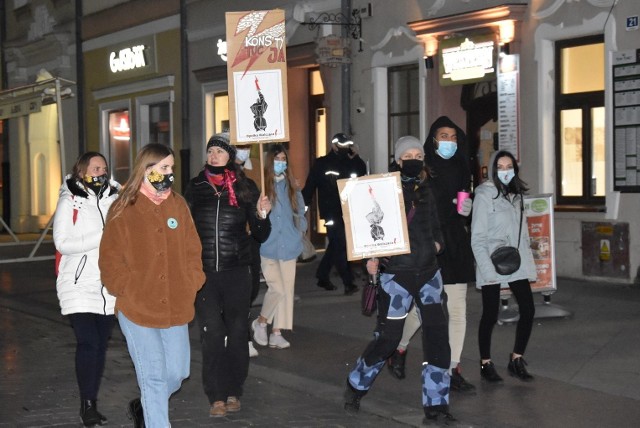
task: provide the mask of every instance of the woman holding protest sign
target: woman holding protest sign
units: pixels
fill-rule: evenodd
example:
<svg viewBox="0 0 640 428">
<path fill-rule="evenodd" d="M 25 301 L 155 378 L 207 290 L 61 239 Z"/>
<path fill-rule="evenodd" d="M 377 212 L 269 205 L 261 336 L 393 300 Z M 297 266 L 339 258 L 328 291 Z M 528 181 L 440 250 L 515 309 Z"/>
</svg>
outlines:
<svg viewBox="0 0 640 428">
<path fill-rule="evenodd" d="M 381 261 L 374 259 L 367 260 L 367 272 L 374 276 L 381 270 L 379 290 L 378 321 L 373 340 L 358 359 L 354 369 L 348 374 L 344 410 L 355 412 L 359 411 L 360 400 L 368 391 L 388 358 L 396 349 L 401 337 L 404 323 L 413 302 L 418 306 L 423 322 L 423 341 L 424 359 L 422 374 L 422 399 L 426 424 L 451 424 L 457 421 L 449 412 L 450 358 L 447 321 L 442 300 L 444 290 L 436 256 L 444 247 L 434 198 L 426 180 L 423 145 L 416 137 L 407 136 L 399 138 L 395 145 L 395 158 L 400 169 L 403 194 L 411 252 L 386 258 Z"/>
</svg>

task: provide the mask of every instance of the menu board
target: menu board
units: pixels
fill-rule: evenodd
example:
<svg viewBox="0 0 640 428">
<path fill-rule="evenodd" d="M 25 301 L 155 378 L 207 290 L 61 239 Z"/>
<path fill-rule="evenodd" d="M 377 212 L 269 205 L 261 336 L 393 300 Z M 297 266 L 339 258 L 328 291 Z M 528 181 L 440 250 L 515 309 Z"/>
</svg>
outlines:
<svg viewBox="0 0 640 428">
<path fill-rule="evenodd" d="M 616 52 L 613 57 L 613 91 L 614 113 L 614 190 L 624 192 L 640 192 L 640 49 Z"/>
<path fill-rule="evenodd" d="M 497 85 L 498 93 L 498 144 L 500 150 L 507 150 L 513 154 L 519 162 L 520 158 L 519 147 L 519 111 L 518 107 L 519 103 L 519 55 L 507 55 L 499 58 Z"/>
</svg>

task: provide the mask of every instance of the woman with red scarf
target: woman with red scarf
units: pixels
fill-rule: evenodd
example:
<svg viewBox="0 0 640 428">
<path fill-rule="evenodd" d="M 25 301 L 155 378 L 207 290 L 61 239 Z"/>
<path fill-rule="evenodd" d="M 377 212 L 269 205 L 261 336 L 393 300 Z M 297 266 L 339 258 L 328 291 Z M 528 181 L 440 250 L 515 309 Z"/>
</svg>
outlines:
<svg viewBox="0 0 640 428">
<path fill-rule="evenodd" d="M 262 244 L 268 237 L 272 228 L 268 216 L 272 206 L 268 198 L 260 195 L 256 184 L 244 174 L 235 162 L 236 148 L 230 144 L 228 132 L 212 136 L 207 144 L 207 161 L 202 171 L 189 182 L 185 193 L 202 245 L 202 260 L 207 280 L 196 298 L 196 316 L 199 325 L 203 356 L 203 386 L 210 403 L 210 416 L 223 417 L 229 412 L 239 412 L 243 385 L 248 373 L 249 357 L 246 335 L 248 327 L 247 309 L 249 305 L 251 292 L 251 240 L 255 239 Z"/>
</svg>

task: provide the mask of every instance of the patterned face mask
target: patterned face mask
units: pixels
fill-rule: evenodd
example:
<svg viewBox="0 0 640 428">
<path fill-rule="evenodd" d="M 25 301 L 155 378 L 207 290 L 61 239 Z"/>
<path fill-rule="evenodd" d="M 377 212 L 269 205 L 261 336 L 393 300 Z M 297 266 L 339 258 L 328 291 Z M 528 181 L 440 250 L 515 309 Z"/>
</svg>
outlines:
<svg viewBox="0 0 640 428">
<path fill-rule="evenodd" d="M 163 191 L 171 188 L 174 180 L 174 173 L 166 174 L 162 174 L 154 170 L 152 170 L 146 177 L 150 184 L 158 191 Z"/>
<path fill-rule="evenodd" d="M 108 176 L 105 174 L 97 177 L 86 175 L 84 177 L 84 181 L 85 185 L 93 190 L 97 194 L 108 180 Z"/>
</svg>

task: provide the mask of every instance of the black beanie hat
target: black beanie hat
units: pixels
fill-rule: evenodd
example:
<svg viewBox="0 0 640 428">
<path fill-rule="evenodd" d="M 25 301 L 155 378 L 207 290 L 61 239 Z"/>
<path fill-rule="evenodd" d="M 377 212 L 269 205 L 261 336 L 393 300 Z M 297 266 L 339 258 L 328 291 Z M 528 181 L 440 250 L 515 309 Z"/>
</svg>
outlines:
<svg viewBox="0 0 640 428">
<path fill-rule="evenodd" d="M 206 150 L 214 146 L 219 147 L 226 151 L 229 155 L 229 162 L 234 162 L 236 155 L 236 148 L 230 144 L 229 133 L 224 131 L 223 133 L 219 133 L 212 136 L 207 143 Z"/>
</svg>

